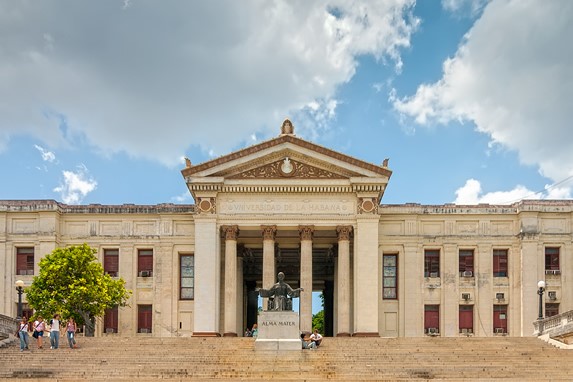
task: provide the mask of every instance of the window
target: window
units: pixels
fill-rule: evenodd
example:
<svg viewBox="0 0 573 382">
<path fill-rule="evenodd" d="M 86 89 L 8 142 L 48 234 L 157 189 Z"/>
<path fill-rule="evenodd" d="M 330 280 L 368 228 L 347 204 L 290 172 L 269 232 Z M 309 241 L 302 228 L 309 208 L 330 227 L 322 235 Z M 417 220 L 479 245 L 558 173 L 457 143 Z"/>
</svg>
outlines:
<svg viewBox="0 0 573 382">
<path fill-rule="evenodd" d="M 138 277 L 149 277 L 153 275 L 153 249 L 138 249 Z"/>
<path fill-rule="evenodd" d="M 397 299 L 397 254 L 383 254 L 383 299 Z"/>
<path fill-rule="evenodd" d="M 545 306 L 545 316 L 546 318 L 554 316 L 559 314 L 559 303 L 546 303 Z"/>
<path fill-rule="evenodd" d="M 460 276 L 465 277 L 473 277 L 474 265 L 474 250 L 459 250 L 459 268 Z"/>
<path fill-rule="evenodd" d="M 118 308 L 116 305 L 116 307 L 109 309 L 106 310 L 104 314 L 104 329 L 105 333 L 118 333 Z"/>
<path fill-rule="evenodd" d="M 180 255 L 180 300 L 190 300 L 194 299 L 194 255 Z"/>
<path fill-rule="evenodd" d="M 468 334 L 473 333 L 473 305 L 459 305 L 459 329 L 460 333 Z"/>
<path fill-rule="evenodd" d="M 424 277 L 440 277 L 440 250 L 425 250 L 424 255 Z"/>
<path fill-rule="evenodd" d="M 493 316 L 493 326 L 494 334 L 507 334 L 507 305 L 494 305 Z"/>
<path fill-rule="evenodd" d="M 560 270 L 559 257 L 560 247 L 545 247 L 545 266 L 546 274 L 559 274 Z"/>
<path fill-rule="evenodd" d="M 113 277 L 118 277 L 119 259 L 119 249 L 104 249 L 104 272 L 108 274 Z"/>
<path fill-rule="evenodd" d="M 493 249 L 493 277 L 507 277 L 508 273 L 508 249 Z"/>
<path fill-rule="evenodd" d="M 20 248 L 16 248 L 16 275 L 34 275 L 34 247 L 22 247 Z"/>
<path fill-rule="evenodd" d="M 138 305 L 138 333 L 152 333 L 152 305 Z"/>
<path fill-rule="evenodd" d="M 440 325 L 439 316 L 439 305 L 424 305 L 424 332 L 427 334 L 438 334 Z"/>
</svg>

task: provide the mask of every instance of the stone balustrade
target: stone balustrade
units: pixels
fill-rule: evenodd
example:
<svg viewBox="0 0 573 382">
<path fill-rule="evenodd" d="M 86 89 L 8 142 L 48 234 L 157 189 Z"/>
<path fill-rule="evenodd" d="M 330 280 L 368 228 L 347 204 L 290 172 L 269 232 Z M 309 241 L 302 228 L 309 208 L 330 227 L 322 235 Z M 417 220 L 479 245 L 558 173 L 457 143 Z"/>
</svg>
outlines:
<svg viewBox="0 0 573 382">
<path fill-rule="evenodd" d="M 1 347 L 11 342 L 15 338 L 13 335 L 17 328 L 18 323 L 17 320 L 11 317 L 3 315 L 0 315 L 0 347 Z"/>
<path fill-rule="evenodd" d="M 541 336 L 547 336 L 551 338 L 559 337 L 564 336 L 573 332 L 573 310 L 561 314 L 550 317 L 540 320 L 534 321 L 534 335 Z"/>
</svg>

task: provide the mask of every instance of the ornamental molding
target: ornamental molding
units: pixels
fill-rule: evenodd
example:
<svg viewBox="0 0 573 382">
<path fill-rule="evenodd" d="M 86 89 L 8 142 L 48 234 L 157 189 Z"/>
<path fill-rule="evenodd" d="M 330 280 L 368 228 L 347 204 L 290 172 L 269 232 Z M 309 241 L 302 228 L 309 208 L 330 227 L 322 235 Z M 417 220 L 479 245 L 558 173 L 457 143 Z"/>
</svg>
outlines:
<svg viewBox="0 0 573 382">
<path fill-rule="evenodd" d="M 212 198 L 199 198 L 197 205 L 199 214 L 215 214 L 216 212 L 216 198 L 210 197 Z"/>
<path fill-rule="evenodd" d="M 263 240 L 272 240 L 274 241 L 276 237 L 277 227 L 276 225 L 262 225 L 261 228 L 262 230 Z"/>
<path fill-rule="evenodd" d="M 227 240 L 235 240 L 236 242 L 239 233 L 239 229 L 237 225 L 225 225 L 221 227 L 222 234 L 223 232 L 226 241 Z"/>
<path fill-rule="evenodd" d="M 298 161 L 286 156 L 283 158 L 276 161 L 253 169 L 247 170 L 235 175 L 230 176 L 228 179 L 249 179 L 260 178 L 273 179 L 290 178 L 313 179 L 348 179 L 345 176 Z"/>
<path fill-rule="evenodd" d="M 377 214 L 378 212 L 377 204 L 376 202 L 376 198 L 358 198 L 357 213 L 360 214 Z"/>
<path fill-rule="evenodd" d="M 301 241 L 304 240 L 312 240 L 313 236 L 314 229 L 314 225 L 300 225 L 299 228 L 299 232 Z"/>
<path fill-rule="evenodd" d="M 346 240 L 350 240 L 350 238 L 352 231 L 353 227 L 350 225 L 341 225 L 336 227 L 336 230 L 338 234 L 338 239 L 339 241 Z"/>
</svg>

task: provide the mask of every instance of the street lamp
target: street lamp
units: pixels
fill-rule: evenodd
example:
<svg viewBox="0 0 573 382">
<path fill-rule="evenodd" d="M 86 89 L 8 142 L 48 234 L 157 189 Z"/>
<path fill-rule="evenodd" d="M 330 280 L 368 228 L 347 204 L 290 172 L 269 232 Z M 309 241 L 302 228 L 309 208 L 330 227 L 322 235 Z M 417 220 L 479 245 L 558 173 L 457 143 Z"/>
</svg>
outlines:
<svg viewBox="0 0 573 382">
<path fill-rule="evenodd" d="M 24 282 L 21 280 L 17 280 L 15 283 L 17 292 L 18 294 L 18 302 L 17 319 L 21 319 L 22 317 L 22 295 L 24 291 Z"/>
<path fill-rule="evenodd" d="M 539 311 L 538 320 L 543 320 L 543 294 L 545 290 L 546 285 L 545 281 L 542 280 L 538 282 L 537 287 L 538 285 L 538 290 L 537 292 L 539 296 Z"/>
</svg>

